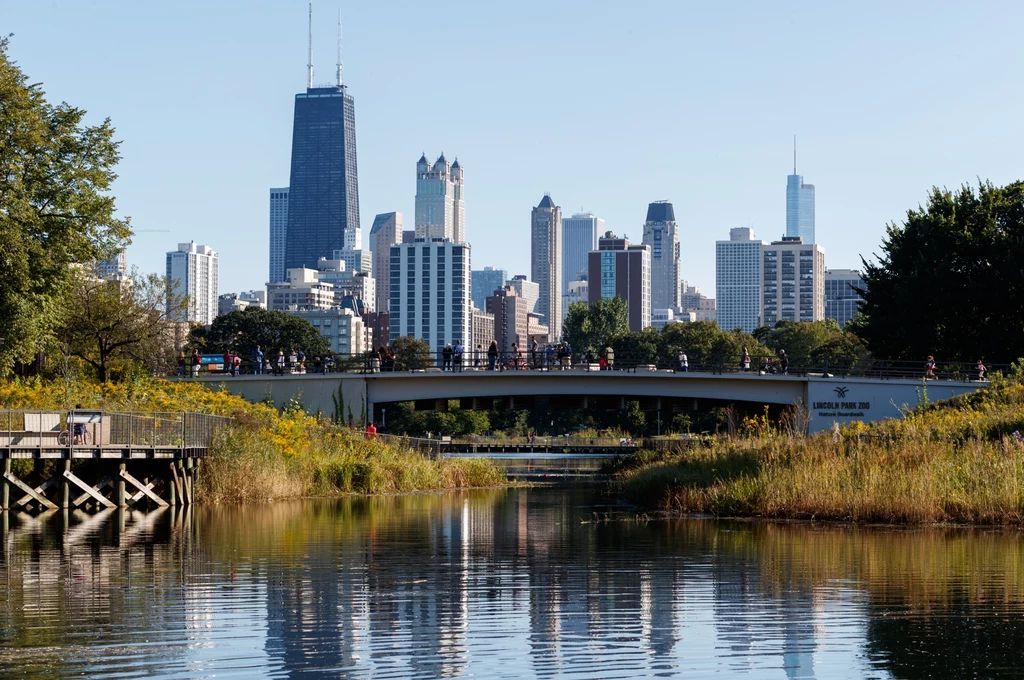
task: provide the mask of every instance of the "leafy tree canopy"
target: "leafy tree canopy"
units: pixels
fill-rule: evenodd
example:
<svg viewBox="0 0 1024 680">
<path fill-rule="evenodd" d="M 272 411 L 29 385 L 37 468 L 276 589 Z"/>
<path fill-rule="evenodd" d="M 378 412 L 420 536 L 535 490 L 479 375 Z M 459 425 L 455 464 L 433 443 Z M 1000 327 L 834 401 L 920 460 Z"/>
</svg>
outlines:
<svg viewBox="0 0 1024 680">
<path fill-rule="evenodd" d="M 588 350 L 599 352 L 616 337 L 629 332 L 627 309 L 626 302 L 621 297 L 600 299 L 597 303 L 576 302 L 571 305 L 563 327 L 563 338 L 572 346 L 574 354 L 580 356 Z"/>
<path fill-rule="evenodd" d="M 109 119 L 96 126 L 82 125 L 86 112 L 65 103 L 50 105 L 39 84 L 32 84 L 8 54 L 9 39 L 3 37 L 0 41 L 0 339 L 0 374 L 8 372 L 16 361 L 28 359 L 51 336 L 57 319 L 57 301 L 70 284 L 71 263 L 89 264 L 98 259 L 108 257 L 127 244 L 130 234 L 128 219 L 116 219 L 114 200 L 107 192 L 116 176 L 113 170 L 120 156 Z"/>
<path fill-rule="evenodd" d="M 400 336 L 390 344 L 395 353 L 395 370 L 401 371 L 405 370 L 424 369 L 434 364 L 434 358 L 431 348 L 424 339 Z"/>
<path fill-rule="evenodd" d="M 265 354 L 281 352 L 287 354 L 292 350 L 301 350 L 310 356 L 324 354 L 330 349 L 330 343 L 306 319 L 283 312 L 250 307 L 240 311 L 235 311 L 216 317 L 209 328 L 196 328 L 191 335 L 192 343 L 205 353 L 221 353 L 231 349 L 244 357 L 249 357 L 258 345 Z"/>
<path fill-rule="evenodd" d="M 875 358 L 918 360 L 932 354 L 938 359 L 1008 361 L 1020 355 L 1021 339 L 1024 335 L 1024 203 L 1024 183 L 1016 182 L 999 188 L 986 181 L 975 188 L 965 185 L 955 192 L 933 187 L 925 206 L 910 210 L 901 225 L 889 224 L 877 264 L 864 262 L 865 291 L 861 315 L 848 326 L 862 338 Z"/>
<path fill-rule="evenodd" d="M 763 326 L 754 331 L 753 336 L 774 352 L 783 349 L 791 356 L 797 358 L 809 357 L 814 359 L 842 357 L 847 358 L 863 356 L 865 352 L 863 344 L 857 336 L 840 328 L 836 320 L 828 319 L 823 321 L 809 322 L 779 321 L 774 328 Z"/>
</svg>

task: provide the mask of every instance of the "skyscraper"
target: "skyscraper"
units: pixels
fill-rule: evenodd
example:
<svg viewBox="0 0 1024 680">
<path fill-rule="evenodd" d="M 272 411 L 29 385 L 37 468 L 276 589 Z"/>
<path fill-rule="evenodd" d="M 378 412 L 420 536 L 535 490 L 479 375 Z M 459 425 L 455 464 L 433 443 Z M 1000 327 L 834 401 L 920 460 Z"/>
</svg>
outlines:
<svg viewBox="0 0 1024 680">
<path fill-rule="evenodd" d="M 762 297 L 761 325 L 773 327 L 780 321 L 810 322 L 823 320 L 825 311 L 824 260 L 824 251 L 818 244 L 805 244 L 799 237 L 785 237 L 780 241 L 774 241 L 769 245 L 762 245 Z"/>
<path fill-rule="evenodd" d="M 763 241 L 755 240 L 753 228 L 732 228 L 729 241 L 716 241 L 716 274 L 717 316 L 719 327 L 728 332 L 738 328 L 745 332 L 750 333 L 761 324 L 761 266 Z"/>
<path fill-rule="evenodd" d="M 815 186 L 810 184 L 804 184 L 803 177 L 797 174 L 796 159 L 796 141 L 794 136 L 794 163 L 793 174 L 787 177 L 786 226 L 786 237 L 801 237 L 806 245 L 815 243 Z"/>
<path fill-rule="evenodd" d="M 460 342 L 465 346 L 471 339 L 470 248 L 468 244 L 437 239 L 431 241 L 421 240 L 390 246 L 390 341 L 403 336 L 424 339 L 434 352 L 440 352 L 446 344 Z"/>
<path fill-rule="evenodd" d="M 592 304 L 604 299 L 619 297 L 626 301 L 629 329 L 638 332 L 651 325 L 651 249 L 647 244 L 631 245 L 628 239 L 619 237 L 609 231 L 599 238 L 598 250 L 588 254 L 588 302 Z"/>
<path fill-rule="evenodd" d="M 176 251 L 169 251 L 166 255 L 166 275 L 170 291 L 177 296 L 188 295 L 188 304 L 184 319 L 173 319 L 177 321 L 187 321 L 207 325 L 212 323 L 218 312 L 218 255 L 212 248 L 204 245 L 196 245 L 194 241 L 189 243 L 179 243 Z"/>
<path fill-rule="evenodd" d="M 507 270 L 494 268 L 489 266 L 481 270 L 472 270 L 471 275 L 471 293 L 474 307 L 482 311 L 486 311 L 486 299 L 494 294 L 496 290 L 503 288 L 507 285 L 508 279 Z"/>
<path fill-rule="evenodd" d="M 678 236 L 678 227 L 675 219 L 673 205 L 666 201 L 658 201 L 649 204 L 643 234 L 642 243 L 651 247 L 651 299 L 652 311 L 679 307 L 681 278 L 680 263 L 680 248 Z"/>
<path fill-rule="evenodd" d="M 390 298 L 390 246 L 402 243 L 403 239 L 403 215 L 399 211 L 376 215 L 369 237 L 370 245 L 373 255 L 373 271 L 375 275 L 376 296 L 378 311 L 387 312 Z"/>
<path fill-rule="evenodd" d="M 831 269 L 825 271 L 824 281 L 825 299 L 825 319 L 835 319 L 840 327 L 844 327 L 858 312 L 863 301 L 857 291 L 867 289 L 860 271 L 848 269 Z"/>
<path fill-rule="evenodd" d="M 464 171 L 457 159 L 450 166 L 442 153 L 431 167 L 424 153 L 416 164 L 417 188 L 415 202 L 415 226 L 416 238 L 428 239 L 437 238 L 448 239 L 458 243 L 465 243 Z"/>
<path fill-rule="evenodd" d="M 604 220 L 590 213 L 578 213 L 562 220 L 562 296 L 570 294 L 570 284 L 578 279 L 581 274 L 586 275 L 588 253 L 597 249 L 598 235 L 604 233 Z"/>
<path fill-rule="evenodd" d="M 269 221 L 269 262 L 268 283 L 275 283 L 285 281 L 285 246 L 287 238 L 288 217 L 288 200 L 289 188 L 270 188 Z"/>
<path fill-rule="evenodd" d="M 545 194 L 538 206 L 532 210 L 531 249 L 531 279 L 539 285 L 540 295 L 537 310 L 549 328 L 550 338 L 553 342 L 560 337 L 562 317 L 561 311 L 562 293 L 562 242 L 561 209 L 555 205 L 549 195 Z"/>
<path fill-rule="evenodd" d="M 315 268 L 319 257 L 330 257 L 334 250 L 359 247 L 360 233 L 355 127 L 354 100 L 343 83 L 340 44 L 341 27 L 339 22 L 337 85 L 313 87 L 312 45 L 310 40 L 307 90 L 295 96 L 290 180 L 284 265 L 285 269 L 303 267 Z M 312 21 L 310 9 L 310 35 Z"/>
</svg>

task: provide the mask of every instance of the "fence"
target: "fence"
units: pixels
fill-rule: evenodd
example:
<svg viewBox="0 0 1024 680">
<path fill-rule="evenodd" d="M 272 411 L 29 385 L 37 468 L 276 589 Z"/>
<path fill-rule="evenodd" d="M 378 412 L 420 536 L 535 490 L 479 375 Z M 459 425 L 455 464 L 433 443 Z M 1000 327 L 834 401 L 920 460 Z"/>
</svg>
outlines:
<svg viewBox="0 0 1024 680">
<path fill-rule="evenodd" d="M 131 449 L 146 448 L 204 449 L 209 447 L 216 432 L 231 423 L 231 418 L 194 413 L 119 412 L 84 410 L 55 411 L 51 410 L 0 410 L 0 448 L 12 449 L 101 448 Z"/>
</svg>

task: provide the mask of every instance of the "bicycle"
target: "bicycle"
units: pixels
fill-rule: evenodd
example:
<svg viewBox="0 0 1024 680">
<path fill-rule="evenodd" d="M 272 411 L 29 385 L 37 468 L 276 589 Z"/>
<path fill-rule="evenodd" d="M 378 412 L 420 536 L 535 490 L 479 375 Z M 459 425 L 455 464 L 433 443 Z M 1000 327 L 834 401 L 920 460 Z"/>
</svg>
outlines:
<svg viewBox="0 0 1024 680">
<path fill-rule="evenodd" d="M 90 442 L 89 430 L 83 428 L 80 434 L 77 433 L 72 436 L 71 432 L 67 429 L 60 431 L 57 438 L 58 442 L 61 446 L 80 445 L 88 445 Z"/>
</svg>

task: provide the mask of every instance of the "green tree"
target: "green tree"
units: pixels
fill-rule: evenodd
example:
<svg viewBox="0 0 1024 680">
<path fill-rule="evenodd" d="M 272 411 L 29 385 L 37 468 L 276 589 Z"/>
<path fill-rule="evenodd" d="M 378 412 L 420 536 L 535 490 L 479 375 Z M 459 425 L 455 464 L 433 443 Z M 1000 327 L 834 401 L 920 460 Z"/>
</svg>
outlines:
<svg viewBox="0 0 1024 680">
<path fill-rule="evenodd" d="M 325 354 L 330 348 L 330 343 L 306 319 L 282 312 L 250 307 L 244 310 L 236 311 L 216 317 L 209 328 L 195 328 L 192 333 L 192 342 L 207 353 L 221 353 L 231 349 L 244 357 L 249 357 L 258 344 L 266 355 L 282 351 L 287 355 L 292 349 L 304 351 L 308 355 Z"/>
<path fill-rule="evenodd" d="M 690 428 L 692 425 L 692 421 L 689 415 L 685 414 L 676 414 L 672 419 L 670 428 L 672 432 L 679 433 L 689 432 Z"/>
<path fill-rule="evenodd" d="M 588 350 L 598 352 L 615 338 L 629 332 L 626 300 L 616 297 L 602 299 L 595 303 L 576 302 L 571 305 L 563 327 L 563 338 L 572 346 L 574 355 L 581 356 Z"/>
<path fill-rule="evenodd" d="M 424 369 L 434 364 L 434 358 L 430 347 L 424 339 L 400 336 L 390 344 L 395 353 L 395 371 L 406 371 L 416 369 Z"/>
<path fill-rule="evenodd" d="M 64 352 L 81 359 L 94 368 L 100 381 L 106 382 L 110 376 L 110 368 L 134 363 L 147 366 L 154 373 L 169 368 L 174 349 L 174 325 L 170 320 L 186 307 L 185 296 L 167 296 L 166 280 L 156 275 L 142 276 L 136 273 L 126 281 L 106 281 L 79 270 L 73 277 L 65 295 L 60 300 L 56 333 Z"/>
<path fill-rule="evenodd" d="M 58 299 L 69 289 L 72 264 L 88 265 L 98 259 L 111 256 L 126 245 L 130 237 L 129 220 L 115 218 L 114 199 L 108 193 L 120 155 L 109 119 L 94 127 L 81 124 L 87 112 L 64 103 L 54 105 L 48 103 L 39 84 L 30 84 L 25 74 L 8 56 L 9 39 L 3 37 L 0 41 L 0 283 L 0 375 L 9 372 L 15 361 L 25 360 L 40 350 L 58 322 Z"/>
<path fill-rule="evenodd" d="M 643 435 L 646 429 L 646 416 L 640 408 L 639 402 L 635 401 L 628 401 L 625 410 L 620 413 L 620 427 L 631 435 L 637 437 Z"/>
<path fill-rule="evenodd" d="M 617 336 L 612 339 L 612 345 L 615 352 L 616 364 L 621 368 L 631 365 L 656 363 L 661 358 L 663 364 L 667 356 L 659 350 L 662 344 L 661 334 L 654 327 L 648 327 L 639 332 L 628 331 Z"/>
<path fill-rule="evenodd" d="M 928 354 L 940 359 L 1007 361 L 1020 354 L 1020 342 L 1024 334 L 1024 200 L 1024 183 L 1018 181 L 1001 188 L 984 181 L 976 189 L 966 185 L 955 192 L 933 187 L 925 206 L 910 210 L 902 224 L 889 224 L 877 263 L 864 262 L 865 289 L 861 316 L 847 326 L 863 339 L 876 358 L 921 360 Z"/>
<path fill-rule="evenodd" d="M 854 335 L 841 329 L 836 321 L 832 319 L 810 322 L 779 321 L 774 328 L 765 326 L 756 329 L 753 336 L 774 352 L 784 348 L 788 355 L 796 359 L 808 358 L 815 359 L 840 357 L 845 358 L 862 356 L 865 350 L 861 341 Z"/>
</svg>

